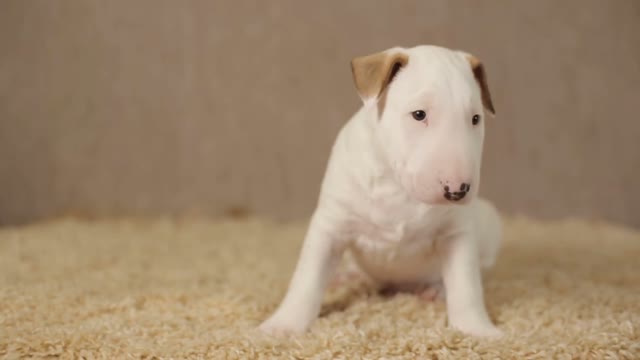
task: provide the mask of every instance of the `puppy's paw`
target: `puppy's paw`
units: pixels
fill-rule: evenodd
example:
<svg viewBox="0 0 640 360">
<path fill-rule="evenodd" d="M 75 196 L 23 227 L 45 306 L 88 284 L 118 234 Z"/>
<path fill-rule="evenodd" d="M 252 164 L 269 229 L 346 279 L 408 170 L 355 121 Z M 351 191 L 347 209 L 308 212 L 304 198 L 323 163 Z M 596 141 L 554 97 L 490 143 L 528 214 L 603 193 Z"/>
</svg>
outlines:
<svg viewBox="0 0 640 360">
<path fill-rule="evenodd" d="M 494 339 L 498 339 L 504 336 L 504 332 L 498 328 L 494 326 L 491 327 L 474 330 L 471 335 L 482 337 Z"/>
<path fill-rule="evenodd" d="M 504 336 L 504 332 L 491 324 L 485 324 L 487 325 L 455 326 L 455 328 L 464 333 L 471 336 L 487 338 L 496 339 L 500 338 Z"/>
<path fill-rule="evenodd" d="M 466 316 L 458 317 L 454 319 L 450 319 L 449 323 L 451 327 L 456 329 L 467 335 L 486 338 L 499 338 L 503 336 L 503 332 L 494 325 L 487 317 L 481 316 L 474 316 L 467 314 Z"/>
<path fill-rule="evenodd" d="M 446 300 L 445 293 L 445 289 L 441 283 L 437 283 L 435 284 L 429 284 L 425 285 L 420 289 L 419 289 L 414 292 L 421 300 L 429 302 L 442 301 Z"/>
<path fill-rule="evenodd" d="M 279 337 L 284 337 L 294 335 L 298 335 L 302 334 L 306 331 L 308 326 L 305 324 L 292 318 L 290 318 L 279 316 L 272 316 L 261 324 L 258 328 L 262 332 L 269 335 Z"/>
</svg>

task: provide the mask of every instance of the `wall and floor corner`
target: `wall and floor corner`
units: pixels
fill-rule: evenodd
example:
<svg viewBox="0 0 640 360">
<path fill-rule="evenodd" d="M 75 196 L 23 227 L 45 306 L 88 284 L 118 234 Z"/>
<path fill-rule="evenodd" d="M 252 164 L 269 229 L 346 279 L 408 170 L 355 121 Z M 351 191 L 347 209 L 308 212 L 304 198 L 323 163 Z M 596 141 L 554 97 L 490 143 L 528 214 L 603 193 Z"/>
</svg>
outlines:
<svg viewBox="0 0 640 360">
<path fill-rule="evenodd" d="M 481 191 L 507 213 L 522 213 L 539 217 L 577 217 L 600 218 L 640 227 L 640 196 L 634 187 L 640 178 L 639 113 L 640 83 L 640 3 L 633 0 L 605 1 L 589 0 L 518 2 L 507 1 L 405 2 L 335 1 L 311 4 L 290 0 L 249 4 L 238 2 L 113 1 L 79 0 L 48 2 L 9 0 L 2 3 L 0 13 L 0 223 L 21 223 L 71 210 L 99 215 L 185 213 L 219 214 L 232 207 L 246 207 L 258 213 L 294 220 L 311 214 L 329 150 L 338 129 L 359 106 L 349 70 L 350 58 L 393 46 L 429 43 L 464 49 L 477 55 L 486 65 L 498 117 L 489 122 Z"/>
</svg>

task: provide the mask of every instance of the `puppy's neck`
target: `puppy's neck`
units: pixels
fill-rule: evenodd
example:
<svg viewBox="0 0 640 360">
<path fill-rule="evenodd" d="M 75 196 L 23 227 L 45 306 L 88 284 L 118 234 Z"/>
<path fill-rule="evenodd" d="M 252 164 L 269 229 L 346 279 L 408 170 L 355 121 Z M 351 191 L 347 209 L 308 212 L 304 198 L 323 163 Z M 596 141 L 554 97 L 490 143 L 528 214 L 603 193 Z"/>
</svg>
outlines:
<svg viewBox="0 0 640 360">
<path fill-rule="evenodd" d="M 364 170 L 363 175 L 373 178 L 388 177 L 395 180 L 395 174 L 387 155 L 383 148 L 383 144 L 379 136 L 379 118 L 377 104 L 374 102 L 366 102 L 353 119 L 354 123 L 351 136 L 355 137 L 354 142 L 353 153 L 364 166 Z"/>
<path fill-rule="evenodd" d="M 337 171 L 331 171 L 332 174 L 351 184 L 354 191 L 369 199 L 382 188 L 388 193 L 406 196 L 409 200 L 409 195 L 398 180 L 394 169 L 387 156 L 382 142 L 379 137 L 378 121 L 376 103 L 364 105 L 352 118 L 343 130 L 344 133 L 339 136 L 336 145 L 337 153 L 335 157 Z"/>
</svg>

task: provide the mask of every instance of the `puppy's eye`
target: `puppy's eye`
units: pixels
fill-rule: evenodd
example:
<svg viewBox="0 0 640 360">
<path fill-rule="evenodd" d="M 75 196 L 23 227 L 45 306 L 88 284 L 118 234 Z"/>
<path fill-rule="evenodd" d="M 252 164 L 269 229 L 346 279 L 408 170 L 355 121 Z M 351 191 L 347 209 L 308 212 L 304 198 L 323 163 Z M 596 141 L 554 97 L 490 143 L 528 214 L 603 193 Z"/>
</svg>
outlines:
<svg viewBox="0 0 640 360">
<path fill-rule="evenodd" d="M 425 119 L 426 117 L 426 112 L 422 110 L 416 110 L 411 113 L 414 119 L 418 121 L 421 121 Z"/>
<path fill-rule="evenodd" d="M 473 125 L 477 125 L 480 122 L 481 118 L 479 114 L 475 114 L 472 118 L 472 123 Z"/>
</svg>

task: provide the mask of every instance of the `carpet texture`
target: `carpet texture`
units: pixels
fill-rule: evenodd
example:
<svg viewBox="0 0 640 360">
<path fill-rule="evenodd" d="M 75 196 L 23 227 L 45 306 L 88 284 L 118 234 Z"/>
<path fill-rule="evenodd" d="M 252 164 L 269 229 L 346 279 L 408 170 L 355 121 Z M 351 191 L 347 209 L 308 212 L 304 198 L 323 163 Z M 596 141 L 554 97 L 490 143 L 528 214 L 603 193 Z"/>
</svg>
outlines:
<svg viewBox="0 0 640 360">
<path fill-rule="evenodd" d="M 486 359 L 640 359 L 640 233 L 602 223 L 575 221 L 544 223 L 519 218 L 506 221 L 506 241 L 496 267 L 484 276 L 488 311 L 507 336 L 497 340 L 485 340 L 466 337 L 446 327 L 446 314 L 442 301 L 429 302 L 409 294 L 382 296 L 360 281 L 333 288 L 326 297 L 321 317 L 306 335 L 277 340 L 257 333 L 253 328 L 272 311 L 282 297 L 297 257 L 306 224 L 283 224 L 255 219 L 212 222 L 201 220 L 123 220 L 95 221 L 67 219 L 0 230 L 0 358 L 11 359 L 25 357 L 41 358 L 248 359 Z"/>
</svg>

